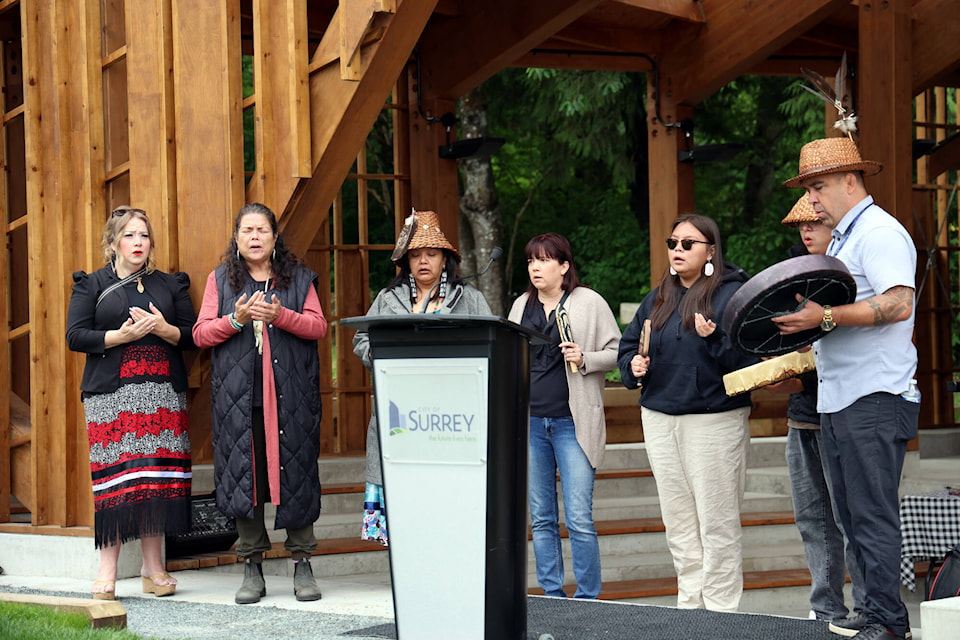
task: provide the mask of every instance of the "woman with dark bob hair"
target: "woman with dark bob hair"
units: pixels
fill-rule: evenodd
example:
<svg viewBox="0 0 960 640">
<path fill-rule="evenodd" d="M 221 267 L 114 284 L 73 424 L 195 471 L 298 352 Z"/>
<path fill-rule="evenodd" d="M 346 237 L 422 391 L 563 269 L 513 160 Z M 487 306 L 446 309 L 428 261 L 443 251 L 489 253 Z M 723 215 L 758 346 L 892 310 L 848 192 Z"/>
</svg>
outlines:
<svg viewBox="0 0 960 640">
<path fill-rule="evenodd" d="M 602 465 L 606 443 L 603 391 L 606 371 L 616 368 L 616 351 L 621 331 L 607 303 L 598 293 L 579 283 L 569 241 L 557 233 L 546 233 L 532 238 L 525 247 L 530 282 L 526 292 L 515 301 L 508 319 L 551 337 L 551 343 L 532 348 L 530 369 L 529 503 L 538 583 L 548 596 L 565 597 L 556 478 L 559 470 L 566 524 L 570 539 L 577 598 L 597 599 L 601 586 L 599 545 L 592 514 L 592 505 L 595 471 Z"/>
<path fill-rule="evenodd" d="M 656 482 L 668 544 L 678 576 L 678 607 L 730 611 L 738 610 L 743 585 L 740 519 L 740 508 L 744 489 L 751 403 L 749 394 L 727 396 L 722 379 L 726 373 L 756 363 L 758 359 L 740 353 L 720 328 L 726 304 L 748 277 L 739 267 L 724 262 L 719 230 L 713 219 L 692 213 L 676 218 L 666 242 L 670 267 L 657 287 L 645 297 L 620 342 L 618 360 L 622 382 L 628 388 L 642 387 L 640 403 L 645 447 Z M 650 320 L 648 337 L 643 335 L 645 320 Z M 649 352 L 644 354 L 641 345 L 649 344 Z"/>
<path fill-rule="evenodd" d="M 397 315 L 416 313 L 471 315 L 490 315 L 490 309 L 482 294 L 476 289 L 462 282 L 458 274 L 460 254 L 441 231 L 437 214 L 431 211 L 413 212 L 406 220 L 391 257 L 398 269 L 398 274 L 388 286 L 379 292 L 366 316 Z M 377 420 L 375 410 L 368 424 L 366 460 L 366 486 L 361 539 L 375 540 L 387 547 L 389 540 L 387 528 Z M 368 332 L 359 331 L 353 339 L 354 352 L 368 369 L 373 369 Z"/>
<path fill-rule="evenodd" d="M 262 569 L 263 553 L 272 549 L 264 521 L 264 503 L 271 502 L 276 508 L 275 529 L 287 529 L 285 546 L 294 561 L 294 594 L 298 601 L 313 601 L 322 597 L 309 562 L 317 544 L 312 525 L 319 516 L 321 490 L 318 471 L 321 411 L 318 340 L 326 334 L 327 324 L 317 293 L 317 275 L 303 264 L 284 244 L 274 213 L 263 204 L 253 203 L 241 207 L 222 263 L 208 277 L 194 336 L 197 346 L 211 348 L 213 439 L 217 506 L 225 514 L 236 517 L 239 536 L 236 555 L 245 562 L 244 579 L 234 598 L 237 604 L 257 603 L 266 592 Z"/>
</svg>

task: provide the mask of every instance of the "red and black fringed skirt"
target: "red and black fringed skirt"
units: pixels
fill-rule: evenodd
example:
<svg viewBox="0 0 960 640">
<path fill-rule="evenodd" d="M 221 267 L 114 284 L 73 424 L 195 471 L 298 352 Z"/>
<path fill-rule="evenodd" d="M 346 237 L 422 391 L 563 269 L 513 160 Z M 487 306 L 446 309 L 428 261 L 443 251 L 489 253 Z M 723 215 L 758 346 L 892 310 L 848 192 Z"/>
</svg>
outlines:
<svg viewBox="0 0 960 640">
<path fill-rule="evenodd" d="M 164 346 L 135 344 L 123 347 L 118 390 L 112 393 L 85 394 L 83 399 L 88 432 L 95 515 L 95 547 L 99 548 L 149 536 L 187 533 L 191 523 L 191 456 L 187 418 L 185 393 L 175 391 L 170 381 L 170 364 Z"/>
</svg>

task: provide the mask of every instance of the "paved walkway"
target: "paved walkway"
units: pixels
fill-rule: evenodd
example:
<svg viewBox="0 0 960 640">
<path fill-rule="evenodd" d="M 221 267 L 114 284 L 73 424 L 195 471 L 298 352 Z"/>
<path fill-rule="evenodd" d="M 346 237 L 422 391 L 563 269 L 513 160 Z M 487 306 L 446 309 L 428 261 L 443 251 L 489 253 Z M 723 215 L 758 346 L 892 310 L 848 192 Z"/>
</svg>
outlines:
<svg viewBox="0 0 960 640">
<path fill-rule="evenodd" d="M 143 594 L 139 577 L 117 581 L 117 597 L 127 610 L 129 630 L 141 636 L 166 640 L 211 640 L 266 637 L 287 640 L 310 638 L 365 640 L 381 640 L 384 635 L 362 636 L 362 630 L 380 626 L 393 621 L 392 595 L 389 585 L 364 582 L 363 576 L 318 580 L 324 598 L 315 602 L 297 602 L 293 594 L 292 577 L 265 576 L 268 595 L 258 604 L 241 606 L 233 603 L 234 594 L 242 579 L 240 575 L 208 571 L 184 571 L 173 573 L 180 583 L 176 595 L 160 598 Z M 0 575 L 0 591 L 89 598 L 90 580 Z"/>
</svg>

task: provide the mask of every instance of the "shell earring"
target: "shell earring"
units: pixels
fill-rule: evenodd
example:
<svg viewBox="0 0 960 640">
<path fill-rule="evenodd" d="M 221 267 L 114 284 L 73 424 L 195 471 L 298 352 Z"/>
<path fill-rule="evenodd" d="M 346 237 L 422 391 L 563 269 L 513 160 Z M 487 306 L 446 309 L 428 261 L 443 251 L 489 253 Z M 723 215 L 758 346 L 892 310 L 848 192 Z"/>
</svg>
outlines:
<svg viewBox="0 0 960 640">
<path fill-rule="evenodd" d="M 673 266 L 671 266 L 670 265 L 669 270 L 670 275 L 675 276 L 677 275 L 677 272 Z"/>
<path fill-rule="evenodd" d="M 707 262 L 704 267 L 704 274 L 706 277 L 710 277 L 715 273 L 715 268 L 712 262 Z"/>
<path fill-rule="evenodd" d="M 241 259 L 241 255 L 239 250 L 238 248 L 236 252 L 237 260 L 240 261 Z"/>
</svg>

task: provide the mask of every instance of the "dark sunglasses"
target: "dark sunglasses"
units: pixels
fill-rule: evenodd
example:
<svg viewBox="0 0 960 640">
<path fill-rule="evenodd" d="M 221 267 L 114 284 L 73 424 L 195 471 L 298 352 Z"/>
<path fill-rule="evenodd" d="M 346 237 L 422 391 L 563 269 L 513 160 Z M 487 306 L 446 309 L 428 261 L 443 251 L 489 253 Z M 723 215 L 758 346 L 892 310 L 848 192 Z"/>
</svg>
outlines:
<svg viewBox="0 0 960 640">
<path fill-rule="evenodd" d="M 666 243 L 669 250 L 674 250 L 679 243 L 685 252 L 692 249 L 694 243 L 706 244 L 707 245 L 712 245 L 713 243 L 691 239 L 685 239 L 677 240 L 673 238 L 667 238 Z"/>
<path fill-rule="evenodd" d="M 146 212 L 142 209 L 129 207 L 120 207 L 113 210 L 110 217 L 120 217 L 130 212 L 134 212 L 146 216 Z"/>
</svg>

